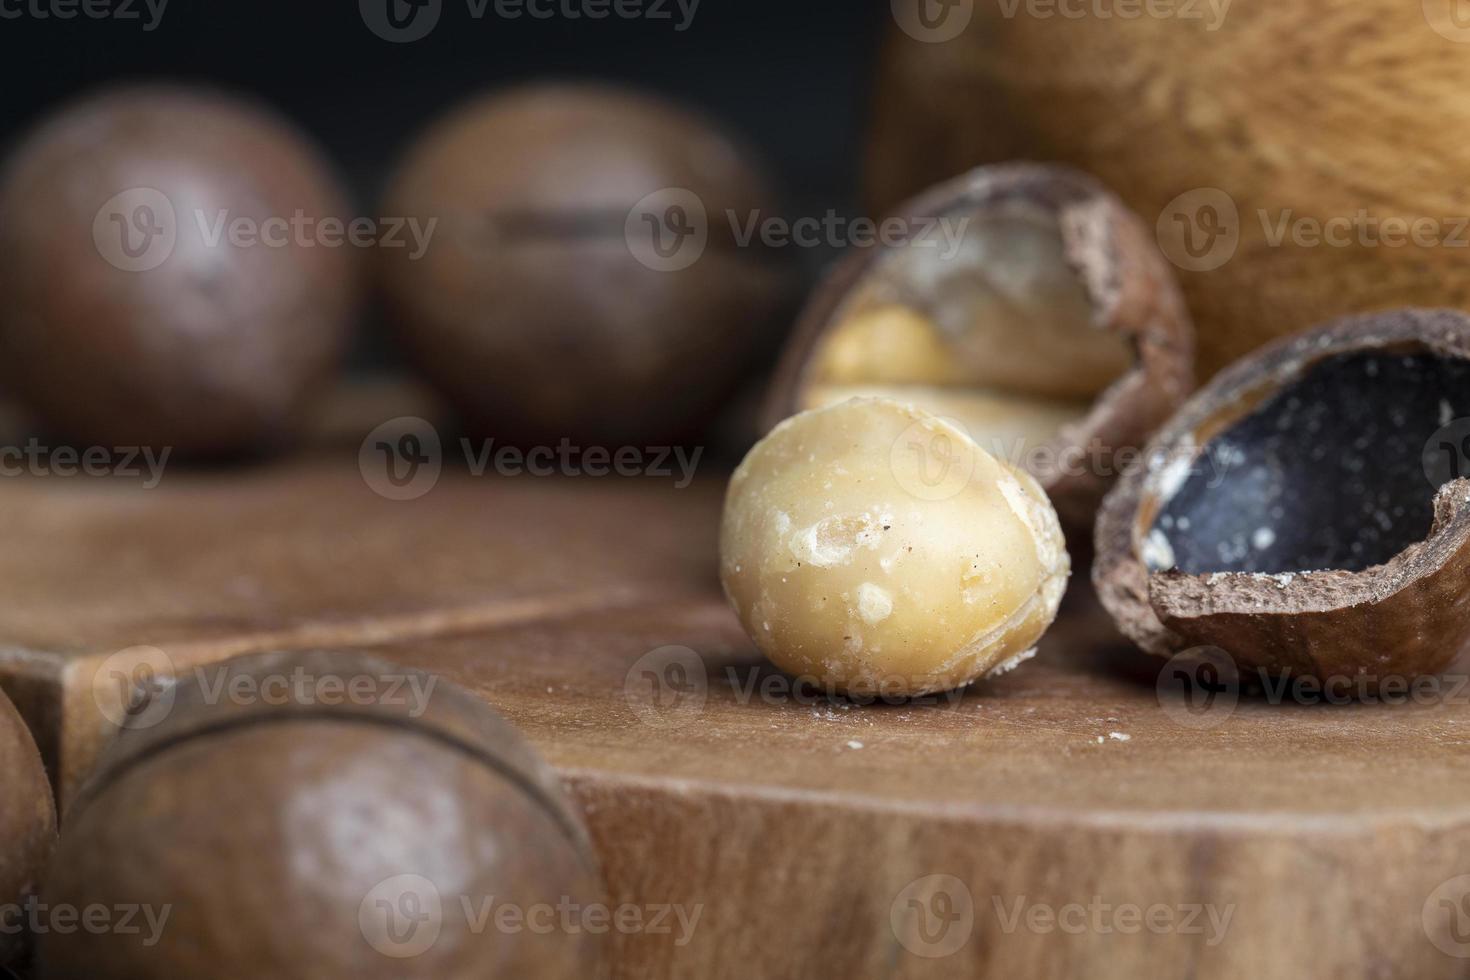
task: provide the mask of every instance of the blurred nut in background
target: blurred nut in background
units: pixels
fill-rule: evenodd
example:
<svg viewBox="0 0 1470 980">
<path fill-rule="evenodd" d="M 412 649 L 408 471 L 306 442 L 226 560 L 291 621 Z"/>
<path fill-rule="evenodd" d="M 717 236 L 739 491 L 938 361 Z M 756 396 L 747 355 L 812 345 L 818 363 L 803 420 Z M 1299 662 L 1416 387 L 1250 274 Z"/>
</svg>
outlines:
<svg viewBox="0 0 1470 980">
<path fill-rule="evenodd" d="M 1201 374 L 1208 376 L 1266 341 L 1339 315 L 1405 305 L 1470 307 L 1470 277 L 1464 273 L 1470 236 L 1464 175 L 1470 167 L 1469 47 L 1460 5 L 1446 0 L 1295 0 L 1289 3 L 1078 4 L 1070 15 L 1058 5 L 987 3 L 966 4 L 948 41 L 891 27 L 876 84 L 876 120 L 867 163 L 869 198 L 880 209 L 977 165 L 1020 159 L 1055 161 L 1086 169 L 1114 189 L 1158 234 L 1175 264 L 1199 329 Z"/>
<path fill-rule="evenodd" d="M 160 86 L 113 91 L 68 107 L 24 141 L 0 177 L 0 337 L 6 380 L 51 431 L 81 443 L 167 447 L 199 455 L 256 450 L 291 435 L 309 396 L 333 367 L 345 342 L 357 289 L 352 248 L 332 241 L 332 222 L 347 222 L 347 205 L 323 162 L 298 133 L 265 110 L 222 96 Z"/>
<path fill-rule="evenodd" d="M 43 937 L 38 954 L 39 976 L 96 978 L 282 976 L 579 980 L 600 975 L 600 938 L 583 929 L 528 927 L 533 908 L 560 904 L 581 910 L 605 899 L 584 829 L 555 778 L 508 725 L 471 695 L 427 675 L 354 654 L 256 655 L 204 670 L 181 683 L 171 712 L 160 723 L 122 732 L 71 810 L 42 897 L 54 906 L 131 905 L 169 915 L 162 927 L 127 935 L 115 930 Z M 518 909 L 523 928 L 497 927 L 502 906 Z"/>
<path fill-rule="evenodd" d="M 741 248 L 729 232 L 728 211 L 742 217 L 773 208 L 766 182 L 744 151 L 706 122 L 664 102 L 606 87 L 540 85 L 470 103 L 433 127 L 408 154 L 388 193 L 383 213 L 437 223 L 426 255 L 416 258 L 405 250 L 384 250 L 385 285 L 403 342 L 426 373 L 474 429 L 522 442 L 574 439 L 607 442 L 677 438 L 695 433 L 727 396 L 765 340 L 785 298 L 788 275 L 754 244 Z"/>
<path fill-rule="evenodd" d="M 895 215 L 916 231 L 913 239 L 900 245 L 853 251 L 809 302 L 771 391 L 769 421 L 857 396 L 884 396 L 913 404 L 959 425 L 985 450 L 1027 470 L 1040 481 L 1069 527 L 1090 529 L 1098 503 L 1115 476 L 1192 389 L 1192 330 L 1171 271 L 1141 223 L 1095 180 L 1067 168 L 1017 165 L 984 168 L 935 188 L 899 208 Z"/>
<path fill-rule="evenodd" d="M 56 832 L 56 818 L 51 787 L 36 746 L 28 729 L 7 697 L 0 692 L 0 967 L 16 957 L 23 945 L 19 929 L 25 926 L 24 902 L 39 890 L 46 862 L 53 848 Z"/>
<path fill-rule="evenodd" d="M 990 455 L 959 428 L 911 405 L 880 398 L 858 398 L 800 414 L 782 423 L 752 450 L 732 476 L 720 531 L 721 578 L 727 597 L 755 644 L 780 668 L 837 692 L 869 696 L 916 696 L 957 687 L 1028 658 L 1056 616 L 1071 568 L 1057 516 L 1035 479 Z"/>
</svg>

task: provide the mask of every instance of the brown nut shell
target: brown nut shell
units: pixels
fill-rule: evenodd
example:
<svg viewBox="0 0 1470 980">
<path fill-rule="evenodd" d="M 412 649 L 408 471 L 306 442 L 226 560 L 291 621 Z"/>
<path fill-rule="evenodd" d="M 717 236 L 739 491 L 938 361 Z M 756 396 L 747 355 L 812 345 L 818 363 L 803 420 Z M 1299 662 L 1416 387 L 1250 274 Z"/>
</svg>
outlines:
<svg viewBox="0 0 1470 980">
<path fill-rule="evenodd" d="M 358 297 L 357 248 L 326 238 L 328 220 L 345 223 L 351 216 L 334 175 L 307 139 L 270 111 L 226 95 L 162 86 L 113 89 L 66 107 L 23 141 L 0 175 L 0 341 L 7 381 L 48 430 L 70 440 L 106 446 L 168 447 L 181 454 L 216 455 L 256 451 L 290 439 L 345 345 Z"/>
<path fill-rule="evenodd" d="M 555 444 L 562 439 L 631 444 L 692 436 L 713 416 L 770 336 L 770 326 L 787 301 L 791 270 L 758 247 L 742 247 L 723 230 L 728 217 L 770 214 L 773 204 L 768 182 L 750 152 L 706 120 L 666 101 L 609 86 L 545 83 L 474 99 L 436 123 L 411 146 L 390 183 L 382 210 L 435 228 L 422 256 L 405 249 L 382 250 L 381 282 L 398 336 L 425 376 L 473 430 L 523 444 Z"/>
<path fill-rule="evenodd" d="M 56 838 L 56 817 L 52 793 L 39 752 L 25 723 L 4 693 L 0 693 L 0 926 L 0 966 L 13 961 L 22 951 L 26 940 L 14 930 L 13 911 L 37 892 Z"/>
<path fill-rule="evenodd" d="M 951 420 L 970 412 L 967 430 L 987 449 L 1035 475 L 1068 527 L 1090 529 L 1098 503 L 1127 458 L 1186 397 L 1193 384 L 1191 323 L 1172 274 L 1145 227 L 1112 193 L 1086 174 L 1053 165 L 1015 164 L 980 168 L 910 200 L 890 216 L 912 232 L 909 242 L 856 249 L 834 268 L 805 309 L 779 367 L 766 410 L 767 427 L 805 408 L 855 394 L 905 399 Z M 865 370 L 883 376 L 856 389 L 850 382 Z M 855 331 L 875 311 L 893 321 Z M 976 430 L 994 424 L 995 440 Z M 950 236 L 949 249 L 938 247 L 941 235 Z M 926 235 L 932 240 L 928 254 L 920 252 Z"/>
<path fill-rule="evenodd" d="M 1470 318 L 1460 312 L 1407 310 L 1351 317 L 1275 342 L 1223 371 L 1184 405 L 1109 495 L 1097 522 L 1093 579 L 1104 604 L 1125 634 L 1148 652 L 1164 657 L 1199 645 L 1223 649 L 1243 668 L 1265 673 L 1377 680 L 1434 673 L 1451 664 L 1470 644 L 1470 481 L 1460 479 L 1470 424 Z"/>
<path fill-rule="evenodd" d="M 352 653 L 256 655 L 200 670 L 134 715 L 144 725 L 125 728 L 69 813 L 43 895 L 52 905 L 133 905 L 171 912 L 153 937 L 104 932 L 42 939 L 38 956 L 39 977 L 235 976 L 484 977 L 577 978 L 600 975 L 600 941 L 585 930 L 499 930 L 493 917 L 477 923 L 471 912 L 570 903 L 580 908 L 604 901 L 601 882 L 585 831 L 553 775 L 506 723 L 467 693 L 429 675 Z"/>
</svg>

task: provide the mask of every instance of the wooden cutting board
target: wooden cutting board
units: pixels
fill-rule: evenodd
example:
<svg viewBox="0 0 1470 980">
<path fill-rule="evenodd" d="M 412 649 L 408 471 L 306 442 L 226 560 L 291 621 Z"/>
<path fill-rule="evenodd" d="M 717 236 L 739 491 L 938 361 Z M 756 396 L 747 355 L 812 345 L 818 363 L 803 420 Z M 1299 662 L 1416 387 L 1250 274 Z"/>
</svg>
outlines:
<svg viewBox="0 0 1470 980">
<path fill-rule="evenodd" d="M 1288 706 L 1158 683 L 1161 665 L 1121 644 L 1079 574 L 1063 615 L 1033 663 L 961 694 L 924 703 L 852 705 L 796 691 L 753 650 L 717 593 L 714 543 L 723 476 L 714 472 L 679 490 L 667 479 L 482 478 L 448 467 L 432 491 L 413 501 L 385 500 L 363 480 L 354 447 L 240 469 L 171 472 L 154 490 L 123 480 L 23 478 L 0 481 L 1 682 L 36 729 L 64 805 L 113 731 L 99 668 L 139 643 L 158 647 L 177 670 L 261 649 L 364 648 L 463 684 L 506 715 L 560 772 L 589 822 L 615 902 L 676 905 L 697 918 L 693 931 L 612 936 L 618 977 L 941 977 L 1443 978 L 1470 976 L 1470 825 L 1470 693 L 1447 681 L 1426 703 Z"/>
</svg>

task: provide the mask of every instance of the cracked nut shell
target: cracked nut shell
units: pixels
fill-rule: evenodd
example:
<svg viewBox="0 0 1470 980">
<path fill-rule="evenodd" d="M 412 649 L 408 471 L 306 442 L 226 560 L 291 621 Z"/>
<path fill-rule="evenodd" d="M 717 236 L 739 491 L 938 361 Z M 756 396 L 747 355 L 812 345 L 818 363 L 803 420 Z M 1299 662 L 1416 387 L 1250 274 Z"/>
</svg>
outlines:
<svg viewBox="0 0 1470 980">
<path fill-rule="evenodd" d="M 1071 567 L 1059 523 L 1044 493 L 1030 476 L 991 456 L 954 425 L 910 405 L 886 399 L 857 398 L 786 419 L 752 449 L 731 477 L 720 538 L 721 579 L 729 601 L 757 646 L 778 667 L 836 693 L 905 697 L 951 689 L 1026 660 L 1056 615 Z"/>
<path fill-rule="evenodd" d="M 25 940 L 12 930 L 21 923 L 11 921 L 11 912 L 39 890 L 44 869 L 52 850 L 56 834 L 56 818 L 52 792 L 42 761 L 29 729 L 4 693 L 0 693 L 0 926 L 0 966 L 13 961 L 23 950 Z"/>
<path fill-rule="evenodd" d="M 855 250 L 834 270 L 806 308 L 779 369 L 767 411 L 767 423 L 860 394 L 896 398 L 955 421 L 990 452 L 1026 469 L 1039 480 L 1069 528 L 1091 529 L 1097 505 L 1119 469 L 1118 451 L 1136 451 L 1192 388 L 1192 328 L 1171 271 L 1144 226 L 1106 189 L 1085 174 L 1060 167 L 1022 164 L 982 168 L 932 189 L 898 208 L 894 216 L 912 233 L 907 243 Z"/>
<path fill-rule="evenodd" d="M 505 932 L 468 915 L 492 898 L 498 906 L 602 902 L 601 884 L 585 832 L 552 774 L 508 725 L 470 694 L 422 673 L 353 654 L 255 655 L 199 671 L 178 685 L 172 708 L 157 725 L 123 730 L 68 815 L 43 895 L 53 905 L 129 904 L 171 912 L 155 942 L 113 931 L 42 938 L 38 960 L 40 978 L 172 976 L 202 978 L 251 976 L 580 978 L 600 975 L 598 937 L 568 930 Z"/>
<path fill-rule="evenodd" d="M 1140 462 L 1109 495 L 1098 521 L 1093 578 L 1102 600 L 1122 630 L 1147 652 L 1165 656 L 1196 646 L 1219 647 L 1242 668 L 1327 678 L 1410 677 L 1437 672 L 1458 658 L 1470 640 L 1470 481 L 1461 479 L 1470 444 L 1470 320 L 1458 312 L 1407 310 L 1346 318 L 1271 344 L 1227 369 L 1196 394 L 1159 433 Z"/>
<path fill-rule="evenodd" d="M 171 447 L 178 453 L 210 456 L 260 450 L 289 439 L 344 346 L 359 291 L 352 249 L 302 241 L 285 221 L 347 220 L 346 205 L 330 170 L 298 132 L 268 111 L 226 96 L 164 87 L 118 89 L 74 104 L 43 125 L 20 146 L 0 177 L 0 339 L 8 381 L 45 427 L 65 438 L 92 445 Z"/>
</svg>

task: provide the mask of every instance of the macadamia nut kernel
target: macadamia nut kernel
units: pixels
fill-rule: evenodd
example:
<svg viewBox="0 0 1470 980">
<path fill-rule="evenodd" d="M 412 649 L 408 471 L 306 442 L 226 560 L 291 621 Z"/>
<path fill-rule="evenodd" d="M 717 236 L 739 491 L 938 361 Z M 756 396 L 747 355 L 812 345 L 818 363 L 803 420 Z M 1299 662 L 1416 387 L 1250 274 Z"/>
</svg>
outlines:
<svg viewBox="0 0 1470 980">
<path fill-rule="evenodd" d="M 857 398 L 799 414 L 780 424 L 748 454 L 731 479 L 721 529 L 721 577 L 728 599 L 758 647 L 776 666 L 840 692 L 915 696 L 958 687 L 1027 658 L 1056 615 L 1071 567 L 1057 516 L 1035 479 L 988 454 L 957 425 L 907 404 L 884 398 Z"/>
<path fill-rule="evenodd" d="M 1160 254 L 1152 230 L 1100 184 L 1084 174 L 1053 166 L 1019 164 L 984 167 L 930 189 L 897 209 L 894 216 L 916 230 L 913 238 L 850 251 L 815 290 L 798 320 L 772 384 L 765 416 L 768 426 L 801 411 L 835 405 L 854 397 L 888 397 L 949 419 L 964 429 L 981 448 L 1032 474 L 1071 530 L 1091 529 L 1100 501 L 1117 474 L 1192 389 L 1192 329 L 1168 261 Z"/>
</svg>

